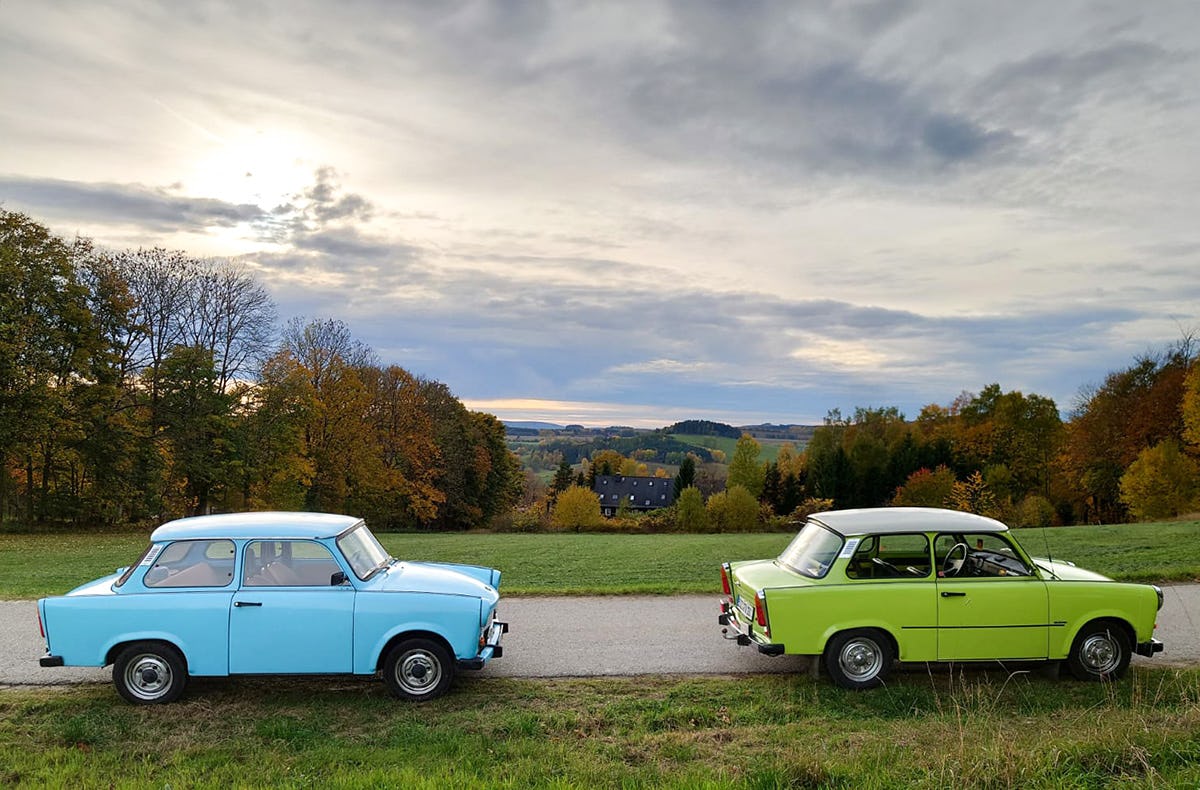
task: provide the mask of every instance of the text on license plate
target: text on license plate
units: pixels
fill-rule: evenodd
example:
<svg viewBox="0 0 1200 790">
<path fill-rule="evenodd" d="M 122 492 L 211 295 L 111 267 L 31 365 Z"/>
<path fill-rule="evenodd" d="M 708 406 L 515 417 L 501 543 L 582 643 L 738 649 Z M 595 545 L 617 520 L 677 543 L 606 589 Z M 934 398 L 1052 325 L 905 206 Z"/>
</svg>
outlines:
<svg viewBox="0 0 1200 790">
<path fill-rule="evenodd" d="M 754 603 L 744 598 L 738 597 L 736 604 L 737 608 L 747 619 L 752 620 L 755 615 Z"/>
</svg>

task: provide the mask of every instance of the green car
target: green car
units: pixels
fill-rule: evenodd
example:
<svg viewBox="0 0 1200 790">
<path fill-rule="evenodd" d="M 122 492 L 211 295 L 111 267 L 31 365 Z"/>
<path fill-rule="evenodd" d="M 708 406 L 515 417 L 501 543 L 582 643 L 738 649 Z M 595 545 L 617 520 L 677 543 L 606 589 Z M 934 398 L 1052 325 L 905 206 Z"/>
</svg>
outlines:
<svg viewBox="0 0 1200 790">
<path fill-rule="evenodd" d="M 1000 521 L 960 512 L 928 508 L 881 508 L 822 512 L 812 515 L 777 559 L 726 563 L 721 568 L 724 593 L 719 620 L 726 637 L 770 655 L 817 655 L 834 681 L 845 688 L 866 689 L 883 683 L 896 660 L 908 662 L 1063 661 L 1079 680 L 1111 680 L 1123 674 L 1134 652 L 1150 657 L 1164 648 L 1152 635 L 1163 591 L 1151 585 L 1120 583 L 1064 561 L 1029 557 Z"/>
</svg>

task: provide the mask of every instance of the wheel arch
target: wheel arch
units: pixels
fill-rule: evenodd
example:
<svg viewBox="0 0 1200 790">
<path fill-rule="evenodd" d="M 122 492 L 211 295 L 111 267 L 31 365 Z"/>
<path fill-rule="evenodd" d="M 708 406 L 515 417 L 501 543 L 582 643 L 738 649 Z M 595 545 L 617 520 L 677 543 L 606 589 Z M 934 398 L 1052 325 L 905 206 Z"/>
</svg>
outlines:
<svg viewBox="0 0 1200 790">
<path fill-rule="evenodd" d="M 455 661 L 455 652 L 449 641 L 442 635 L 433 631 L 421 629 L 415 629 L 399 632 L 393 635 L 385 642 L 375 659 L 374 666 L 376 672 L 381 672 L 385 661 L 391 650 L 400 643 L 409 639 L 422 638 L 434 641 L 444 648 L 451 661 Z"/>
<path fill-rule="evenodd" d="M 840 634 L 856 631 L 871 631 L 882 635 L 888 642 L 896 659 L 900 658 L 900 648 L 899 641 L 893 633 L 884 625 L 872 622 L 847 625 L 843 624 L 838 624 L 832 627 L 824 633 L 820 648 L 820 654 L 824 655 L 831 641 Z"/>
<path fill-rule="evenodd" d="M 1085 629 L 1094 624 L 1107 624 L 1119 628 L 1124 634 L 1128 640 L 1131 650 L 1136 648 L 1137 643 L 1136 630 L 1131 623 L 1121 617 L 1113 615 L 1102 615 L 1093 617 L 1081 622 L 1071 635 L 1068 645 L 1073 646 Z"/>
<path fill-rule="evenodd" d="M 147 637 L 131 637 L 123 638 L 109 647 L 105 654 L 104 662 L 105 666 L 113 664 L 117 656 L 127 647 L 137 644 L 154 644 L 168 646 L 177 652 L 182 660 L 186 672 L 189 668 L 187 653 L 178 642 L 157 636 L 149 636 Z"/>
</svg>

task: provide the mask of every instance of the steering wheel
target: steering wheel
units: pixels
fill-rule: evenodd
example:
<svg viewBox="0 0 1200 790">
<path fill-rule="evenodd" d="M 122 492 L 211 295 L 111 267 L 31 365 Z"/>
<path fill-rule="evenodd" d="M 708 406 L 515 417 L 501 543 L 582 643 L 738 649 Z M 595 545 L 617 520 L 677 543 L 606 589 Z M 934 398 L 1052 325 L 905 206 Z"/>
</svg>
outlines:
<svg viewBox="0 0 1200 790">
<path fill-rule="evenodd" d="M 946 555 L 943 565 L 943 570 L 946 576 L 957 576 L 960 572 L 964 564 L 967 559 L 969 550 L 967 544 L 961 542 L 954 545 Z M 955 560 L 954 557 L 956 552 L 961 549 L 962 558 Z"/>
</svg>

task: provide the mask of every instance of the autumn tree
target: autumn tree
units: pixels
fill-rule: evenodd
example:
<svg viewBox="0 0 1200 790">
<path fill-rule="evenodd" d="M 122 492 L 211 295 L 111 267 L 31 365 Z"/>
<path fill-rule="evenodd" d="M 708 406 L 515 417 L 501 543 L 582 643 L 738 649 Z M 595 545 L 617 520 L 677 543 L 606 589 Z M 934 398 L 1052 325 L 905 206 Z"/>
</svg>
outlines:
<svg viewBox="0 0 1200 790">
<path fill-rule="evenodd" d="M 946 507 L 952 496 L 957 479 L 953 472 L 944 465 L 940 465 L 934 470 L 923 468 L 911 474 L 903 485 L 897 489 L 890 504 L 897 506 Z"/>
<path fill-rule="evenodd" d="M 73 397 L 89 365 L 89 356 L 97 351 L 97 333 L 87 306 L 86 290 L 78 280 L 76 261 L 92 252 L 86 241 L 69 244 L 23 214 L 0 210 L 0 520 L 4 517 L 16 491 L 8 472 L 19 470 L 25 489 L 25 520 L 45 519 L 56 476 L 62 467 L 67 442 L 80 439 L 80 427 L 73 414 Z"/>
<path fill-rule="evenodd" d="M 749 433 L 743 433 L 736 443 L 733 455 L 729 465 L 729 474 L 726 482 L 727 487 L 740 486 L 750 493 L 756 499 L 762 494 L 765 478 L 765 469 L 758 459 L 761 451 L 759 443 Z"/>
<path fill-rule="evenodd" d="M 1198 477 L 1200 470 L 1196 462 L 1184 455 L 1175 440 L 1167 439 L 1141 452 L 1122 477 L 1120 482 L 1121 498 L 1134 517 L 1140 520 L 1150 520 L 1168 518 L 1187 512 L 1196 506 L 1200 483 Z"/>
<path fill-rule="evenodd" d="M 1120 481 L 1125 472 L 1143 451 L 1169 439 L 1182 440 L 1184 427 L 1183 411 L 1180 407 L 1185 401 L 1184 381 L 1196 358 L 1191 338 L 1184 339 L 1161 353 L 1141 355 L 1129 368 L 1109 374 L 1100 386 L 1082 391 L 1068 427 L 1060 464 L 1068 486 L 1074 493 L 1076 512 L 1085 520 L 1099 522 L 1119 522 L 1125 518 L 1126 506 L 1121 494 Z"/>
</svg>

